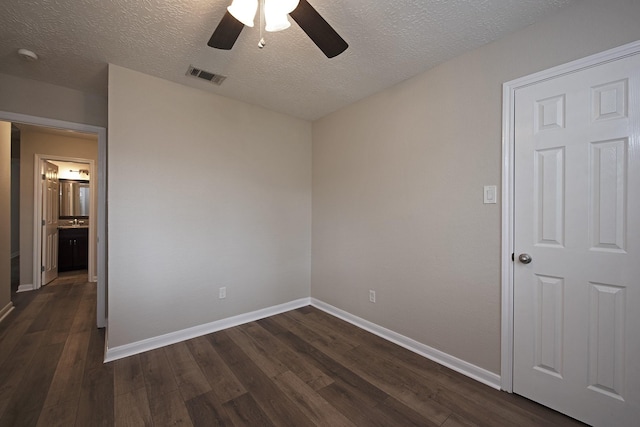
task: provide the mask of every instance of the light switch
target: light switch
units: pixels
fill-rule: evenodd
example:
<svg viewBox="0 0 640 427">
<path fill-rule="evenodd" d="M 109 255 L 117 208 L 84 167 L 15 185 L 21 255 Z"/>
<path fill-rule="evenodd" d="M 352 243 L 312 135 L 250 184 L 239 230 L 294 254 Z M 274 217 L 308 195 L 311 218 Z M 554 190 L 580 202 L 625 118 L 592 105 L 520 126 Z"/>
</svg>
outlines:
<svg viewBox="0 0 640 427">
<path fill-rule="evenodd" d="M 491 186 L 484 186 L 484 204 L 496 204 L 497 202 L 497 186 L 493 185 L 489 185 Z"/>
</svg>

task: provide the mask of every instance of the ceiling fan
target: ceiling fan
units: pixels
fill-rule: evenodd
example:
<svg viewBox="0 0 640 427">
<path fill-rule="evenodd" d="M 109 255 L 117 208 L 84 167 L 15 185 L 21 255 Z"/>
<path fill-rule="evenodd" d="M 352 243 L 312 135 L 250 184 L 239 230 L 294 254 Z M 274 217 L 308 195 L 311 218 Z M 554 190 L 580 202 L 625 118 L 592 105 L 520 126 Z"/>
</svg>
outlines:
<svg viewBox="0 0 640 427">
<path fill-rule="evenodd" d="M 260 16 L 264 15 L 266 22 L 265 30 L 270 32 L 283 30 L 290 26 L 287 15 L 291 16 L 294 20 L 309 37 L 328 58 L 332 58 L 347 50 L 348 44 L 306 0 L 234 0 L 228 8 L 208 42 L 208 46 L 219 49 L 230 50 L 235 43 L 245 25 L 253 28 L 253 20 L 258 9 L 258 1 L 260 1 Z M 260 39 L 259 47 L 264 47 L 264 39 Z"/>
</svg>

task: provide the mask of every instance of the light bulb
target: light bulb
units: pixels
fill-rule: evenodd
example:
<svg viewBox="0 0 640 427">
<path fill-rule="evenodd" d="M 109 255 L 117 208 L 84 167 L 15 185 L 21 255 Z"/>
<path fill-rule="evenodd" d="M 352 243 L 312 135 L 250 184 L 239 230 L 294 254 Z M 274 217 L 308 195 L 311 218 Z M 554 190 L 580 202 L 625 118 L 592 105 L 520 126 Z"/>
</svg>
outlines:
<svg viewBox="0 0 640 427">
<path fill-rule="evenodd" d="M 258 6 L 258 0 L 233 0 L 232 4 L 227 8 L 228 12 L 233 16 L 239 21 L 245 25 L 249 27 L 254 27 L 254 19 Z"/>
</svg>

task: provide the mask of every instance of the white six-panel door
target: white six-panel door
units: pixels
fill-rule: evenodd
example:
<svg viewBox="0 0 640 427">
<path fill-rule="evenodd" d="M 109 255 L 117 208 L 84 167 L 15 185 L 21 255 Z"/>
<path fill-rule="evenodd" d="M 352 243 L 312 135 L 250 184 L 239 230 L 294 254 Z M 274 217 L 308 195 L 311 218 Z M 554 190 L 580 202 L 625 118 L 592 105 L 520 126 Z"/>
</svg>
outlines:
<svg viewBox="0 0 640 427">
<path fill-rule="evenodd" d="M 59 189 L 58 166 L 47 161 L 43 161 L 42 170 L 42 216 L 43 220 L 42 229 L 42 285 L 46 285 L 53 280 L 58 277 L 58 244 L 59 236 L 58 232 L 59 212 Z"/>
<path fill-rule="evenodd" d="M 595 426 L 640 426 L 640 54 L 518 89 L 515 94 L 514 237 L 514 340 L 513 391 Z"/>
</svg>

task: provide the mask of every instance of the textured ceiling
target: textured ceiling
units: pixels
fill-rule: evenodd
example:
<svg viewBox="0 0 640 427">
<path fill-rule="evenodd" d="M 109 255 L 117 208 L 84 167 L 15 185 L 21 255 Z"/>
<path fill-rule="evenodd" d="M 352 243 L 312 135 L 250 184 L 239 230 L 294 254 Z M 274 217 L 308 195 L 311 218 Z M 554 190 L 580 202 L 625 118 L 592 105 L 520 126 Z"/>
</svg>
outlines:
<svg viewBox="0 0 640 427">
<path fill-rule="evenodd" d="M 261 50 L 257 48 L 259 33 L 257 27 L 245 28 L 231 52 L 209 48 L 206 43 L 231 0 L 1 0 L 0 5 L 0 73 L 42 81 L 106 96 L 108 62 L 114 64 L 309 120 L 313 120 L 406 79 L 458 55 L 525 27 L 578 0 L 308 0 L 350 45 L 346 53 L 328 60 L 293 21 L 290 29 L 277 33 L 267 33 L 267 46 Z M 189 64 L 229 77 L 220 87 L 184 75 Z M 31 49 L 41 57 L 38 62 L 25 62 L 16 53 L 19 48 Z"/>
</svg>

